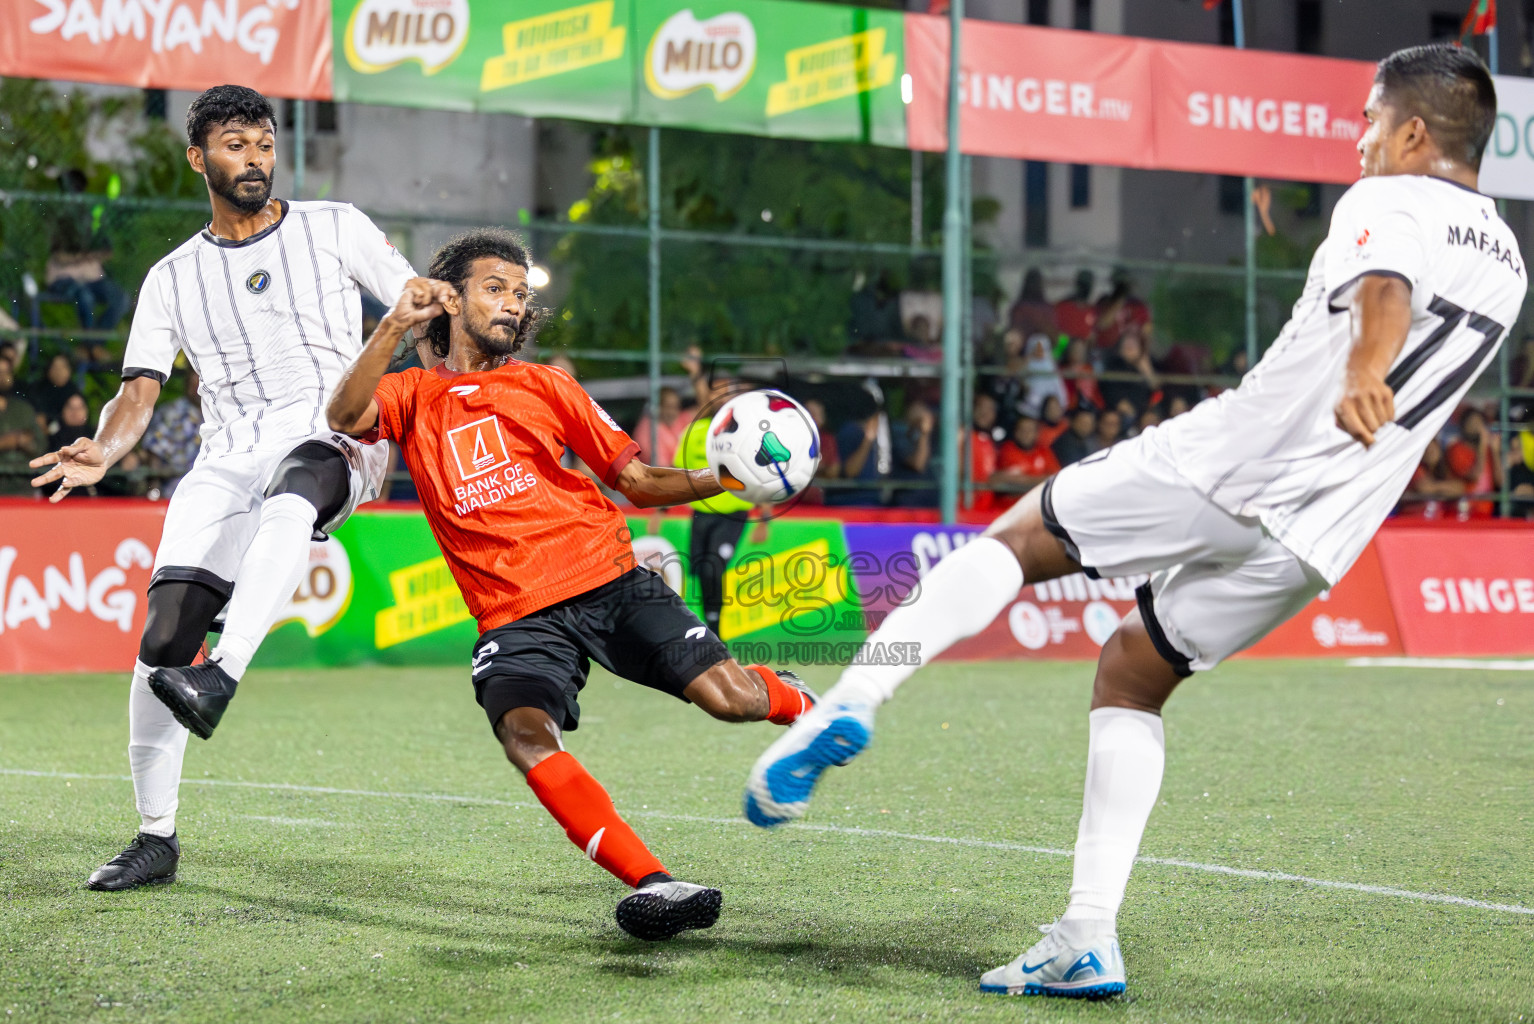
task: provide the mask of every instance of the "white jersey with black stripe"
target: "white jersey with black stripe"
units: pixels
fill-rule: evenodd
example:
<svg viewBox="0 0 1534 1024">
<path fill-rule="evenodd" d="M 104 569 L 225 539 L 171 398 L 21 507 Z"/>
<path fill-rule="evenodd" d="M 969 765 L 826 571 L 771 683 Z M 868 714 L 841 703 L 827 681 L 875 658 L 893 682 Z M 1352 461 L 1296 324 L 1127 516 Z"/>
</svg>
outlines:
<svg viewBox="0 0 1534 1024">
<path fill-rule="evenodd" d="M 203 456 L 283 448 L 325 429 L 324 405 L 343 372 L 361 351 L 361 286 L 391 306 L 414 271 L 367 216 L 346 203 L 282 200 L 283 215 L 277 224 L 237 244 L 201 231 L 153 267 L 143 282 L 124 359 L 124 378 L 149 375 L 164 382 L 178 351 L 184 351 L 201 378 Z"/>
<path fill-rule="evenodd" d="M 1364 178 L 1349 189 L 1334 209 L 1329 234 L 1314 256 L 1303 292 L 1278 339 L 1240 385 L 1158 428 L 1158 439 L 1180 473 L 1229 513 L 1257 518 L 1284 545 L 1334 584 L 1346 573 L 1404 491 L 1425 450 L 1516 321 L 1528 284 L 1516 239 L 1487 196 L 1444 179 L 1416 176 Z M 1335 425 L 1334 408 L 1341 397 L 1351 340 L 1350 296 L 1359 281 L 1367 274 L 1396 275 L 1411 286 L 1413 318 L 1408 337 L 1387 378 L 1395 393 L 1396 416 L 1368 450 Z"/>
</svg>

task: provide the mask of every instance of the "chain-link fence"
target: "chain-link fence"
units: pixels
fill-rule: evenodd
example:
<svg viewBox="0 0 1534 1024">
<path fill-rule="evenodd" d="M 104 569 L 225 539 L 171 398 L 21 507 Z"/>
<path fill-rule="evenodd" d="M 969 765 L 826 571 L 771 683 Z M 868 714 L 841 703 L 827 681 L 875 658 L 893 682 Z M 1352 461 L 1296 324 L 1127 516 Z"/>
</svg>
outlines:
<svg viewBox="0 0 1534 1024">
<path fill-rule="evenodd" d="M 939 400 L 941 316 L 939 251 L 928 231 L 896 232 L 911 221 L 886 216 L 878 229 L 837 225 L 829 199 L 809 218 L 767 208 L 691 210 L 685 182 L 670 181 L 654 233 L 638 195 L 644 174 L 627 167 L 618 202 L 571 210 L 572 220 L 507 219 L 526 235 L 549 278 L 539 297 L 554 313 L 529 358 L 569 357 L 583 382 L 626 427 L 636 424 L 659 383 L 692 400 L 682 362 L 693 347 L 749 380 L 775 381 L 819 402 L 826 437 L 857 439 L 849 425 L 877 420 L 875 477 L 821 479 L 828 502 L 840 491 L 894 504 L 935 504 L 938 450 L 920 466 L 909 463 L 910 437 Z M 983 492 L 1014 493 L 1032 485 L 1029 476 L 998 469 L 993 455 L 1016 437 L 1016 420 L 1031 416 L 1050 434 L 1076 429 L 1069 411 L 1079 404 L 1121 409 L 1119 437 L 1237 383 L 1244 369 L 1245 283 L 1243 267 L 1113 259 L 1042 251 L 1000 252 L 977 248 L 970 257 L 963 421 L 981 394 L 997 399 L 994 424 L 965 432 L 958 452 L 967 505 Z M 0 424 L 0 486 L 7 494 L 30 493 L 26 460 L 77 431 L 88 434 L 116 388 L 131 310 L 112 325 L 112 287 L 131 300 L 147 268 L 206 223 L 204 203 L 0 191 L 0 306 L 18 325 L 0 327 L 15 365 L 15 395 L 31 399 L 37 418 L 31 437 L 14 413 Z M 1511 388 L 1532 373 L 1509 351 L 1473 394 L 1493 412 L 1491 432 L 1527 446 L 1520 427 L 1534 387 Z M 1534 505 L 1534 486 L 1514 494 L 1522 480 L 1504 444 L 1494 444 L 1501 467 L 1468 493 L 1408 497 L 1449 517 L 1494 501 L 1515 512 Z M 431 241 L 472 225 L 425 212 L 368 211 L 419 269 L 427 265 Z M 1257 273 L 1258 336 L 1265 344 L 1278 334 L 1304 284 L 1302 269 L 1260 269 Z M 58 239 L 72 231 L 93 238 L 108 285 L 87 294 L 57 284 Z M 108 477 L 98 492 L 159 496 L 177 471 L 174 461 L 144 449 Z M 1061 308 L 1083 269 L 1096 275 L 1086 308 L 1122 321 L 1121 331 L 1082 331 Z M 1049 376 L 1027 365 L 1038 334 L 1059 370 L 1060 410 L 1028 391 Z M 1143 370 L 1125 363 L 1115 337 L 1142 331 L 1153 357 Z M 651 272 L 659 285 L 659 352 L 650 349 Z M 1043 285 L 1043 304 L 1019 294 L 1034 271 Z M 892 210 L 891 184 L 872 173 L 869 182 Z M 1104 297 L 1111 279 L 1129 285 L 1122 304 Z M 63 398 L 74 389 L 84 397 L 85 423 Z M 1085 447 L 1107 442 L 1107 425 L 1095 422 Z M 168 400 L 185 393 L 183 374 L 167 382 Z M 1044 309 L 1060 311 L 1047 328 L 1037 318 Z M 1017 326 L 1025 351 L 1005 334 Z"/>
</svg>

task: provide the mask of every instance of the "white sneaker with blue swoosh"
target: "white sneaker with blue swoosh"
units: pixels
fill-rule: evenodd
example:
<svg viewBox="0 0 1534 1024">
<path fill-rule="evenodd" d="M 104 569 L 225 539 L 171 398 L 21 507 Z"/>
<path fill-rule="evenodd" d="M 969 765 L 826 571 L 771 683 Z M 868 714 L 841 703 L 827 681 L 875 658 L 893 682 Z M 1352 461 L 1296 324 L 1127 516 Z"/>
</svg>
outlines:
<svg viewBox="0 0 1534 1024">
<path fill-rule="evenodd" d="M 1126 974 L 1116 935 L 1106 931 L 1082 948 L 1074 948 L 1053 926 L 1044 926 L 1046 936 L 1013 962 L 985 973 L 980 982 L 981 991 L 1012 995 L 1039 995 L 1080 998 L 1102 998 L 1123 993 L 1126 987 Z"/>
<path fill-rule="evenodd" d="M 873 711 L 868 705 L 823 700 L 803 715 L 759 757 L 749 773 L 744 801 L 744 814 L 750 822 L 761 827 L 769 828 L 803 816 L 815 785 L 825 768 L 846 764 L 867 746 L 873 733 Z"/>
</svg>

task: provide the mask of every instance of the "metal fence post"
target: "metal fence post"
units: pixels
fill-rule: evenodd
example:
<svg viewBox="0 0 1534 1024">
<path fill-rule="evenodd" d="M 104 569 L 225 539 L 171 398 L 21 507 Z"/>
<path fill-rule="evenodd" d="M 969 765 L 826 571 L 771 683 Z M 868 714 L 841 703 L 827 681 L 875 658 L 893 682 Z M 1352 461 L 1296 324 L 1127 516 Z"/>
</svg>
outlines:
<svg viewBox="0 0 1534 1024">
<path fill-rule="evenodd" d="M 957 520 L 959 437 L 959 410 L 961 375 L 963 260 L 964 233 L 963 194 L 963 163 L 960 150 L 960 110 L 959 91 L 963 0 L 950 0 L 950 31 L 948 116 L 945 184 L 946 188 L 943 234 L 943 352 L 942 400 L 939 436 L 941 457 L 940 504 L 942 522 L 952 524 Z"/>
<path fill-rule="evenodd" d="M 650 427 L 646 455 L 651 462 L 659 458 L 658 435 L 661 365 L 661 321 L 660 180 L 660 129 L 652 126 L 648 134 L 648 158 L 646 175 L 648 199 L 648 357 Z"/>
</svg>

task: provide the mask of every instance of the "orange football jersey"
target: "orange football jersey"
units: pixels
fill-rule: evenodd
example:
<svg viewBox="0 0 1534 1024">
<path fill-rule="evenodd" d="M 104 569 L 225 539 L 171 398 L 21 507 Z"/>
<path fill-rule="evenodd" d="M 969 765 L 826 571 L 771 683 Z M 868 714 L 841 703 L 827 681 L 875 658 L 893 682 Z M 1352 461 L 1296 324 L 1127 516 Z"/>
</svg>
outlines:
<svg viewBox="0 0 1534 1024">
<path fill-rule="evenodd" d="M 440 365 L 432 371 L 415 368 L 383 377 L 374 395 L 380 413 L 376 436 L 398 443 L 435 537 L 482 633 L 611 581 L 635 566 L 626 519 L 585 473 L 559 465 L 567 446 L 611 487 L 639 447 L 564 370 L 516 360 L 494 370 L 457 374 Z"/>
</svg>

